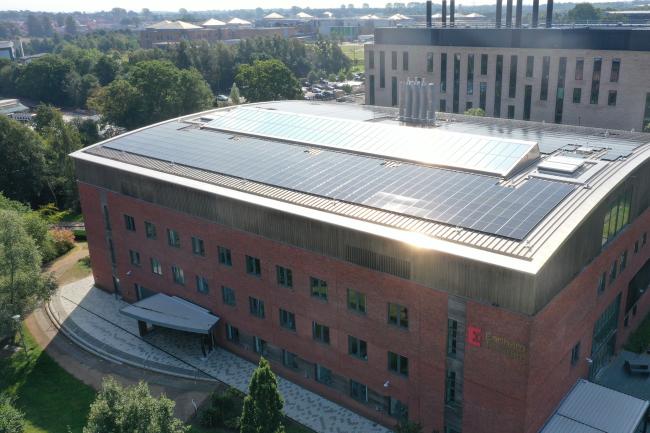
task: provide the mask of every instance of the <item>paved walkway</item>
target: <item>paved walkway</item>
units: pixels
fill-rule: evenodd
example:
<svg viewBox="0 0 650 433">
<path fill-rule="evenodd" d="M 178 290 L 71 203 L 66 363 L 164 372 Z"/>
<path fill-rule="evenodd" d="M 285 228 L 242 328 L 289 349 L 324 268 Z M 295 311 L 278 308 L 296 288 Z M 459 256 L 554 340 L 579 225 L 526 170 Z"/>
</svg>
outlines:
<svg viewBox="0 0 650 433">
<path fill-rule="evenodd" d="M 246 391 L 256 365 L 220 348 L 212 352 L 207 359 L 203 358 L 196 340 L 187 338 L 187 334 L 169 330 L 158 329 L 143 339 L 138 336 L 137 321 L 119 314 L 119 310 L 127 303 L 117 300 L 113 296 L 93 287 L 93 279 L 89 277 L 61 288 L 49 305 L 49 310 L 54 319 L 61 324 L 62 330 L 75 341 L 102 356 L 129 364 L 207 382 L 215 378 L 242 391 Z M 389 433 L 389 430 L 361 416 L 283 378 L 278 377 L 280 391 L 285 401 L 285 414 L 319 433 Z"/>
</svg>

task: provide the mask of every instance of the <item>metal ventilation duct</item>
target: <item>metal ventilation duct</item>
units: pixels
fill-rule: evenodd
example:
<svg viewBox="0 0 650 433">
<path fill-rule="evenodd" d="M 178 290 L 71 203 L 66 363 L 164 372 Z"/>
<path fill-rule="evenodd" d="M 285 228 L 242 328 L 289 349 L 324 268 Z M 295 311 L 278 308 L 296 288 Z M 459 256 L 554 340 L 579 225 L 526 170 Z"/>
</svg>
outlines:
<svg viewBox="0 0 650 433">
<path fill-rule="evenodd" d="M 405 82 L 400 82 L 399 91 L 400 89 L 399 100 L 399 120 L 405 122 L 427 124 L 431 124 L 435 122 L 434 98 L 434 83 L 425 83 L 421 80 L 411 80 L 410 78 Z"/>
</svg>

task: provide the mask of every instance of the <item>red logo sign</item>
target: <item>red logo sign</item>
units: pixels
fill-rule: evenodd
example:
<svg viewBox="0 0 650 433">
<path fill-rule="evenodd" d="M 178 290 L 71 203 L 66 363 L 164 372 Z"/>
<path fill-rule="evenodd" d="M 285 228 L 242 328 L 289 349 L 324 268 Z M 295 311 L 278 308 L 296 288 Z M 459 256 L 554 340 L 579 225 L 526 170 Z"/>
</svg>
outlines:
<svg viewBox="0 0 650 433">
<path fill-rule="evenodd" d="M 481 328 L 474 326 L 468 326 L 467 331 L 467 340 L 468 344 L 473 345 L 471 346 L 480 347 L 481 346 L 482 336 L 482 332 Z"/>
</svg>

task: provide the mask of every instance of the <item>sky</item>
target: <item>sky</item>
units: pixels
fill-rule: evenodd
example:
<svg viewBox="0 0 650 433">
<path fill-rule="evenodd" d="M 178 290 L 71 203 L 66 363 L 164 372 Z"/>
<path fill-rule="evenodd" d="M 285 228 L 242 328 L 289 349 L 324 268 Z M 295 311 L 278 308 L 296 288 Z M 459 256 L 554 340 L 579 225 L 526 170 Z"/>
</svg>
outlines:
<svg viewBox="0 0 650 433">
<path fill-rule="evenodd" d="M 360 8 L 363 2 L 367 2 L 372 7 L 383 7 L 389 1 L 385 0 L 376 1 L 370 0 L 355 1 L 345 0 L 240 0 L 234 3 L 222 0 L 125 0 L 92 0 L 88 1 L 72 0 L 22 0 L 18 3 L 6 2 L 1 8 L 38 11 L 61 12 L 81 11 L 92 12 L 103 10 L 109 10 L 115 7 L 138 11 L 145 7 L 153 11 L 176 11 L 181 7 L 191 11 L 215 10 L 237 9 L 253 9 L 260 6 L 265 9 L 280 8 L 288 8 L 292 6 L 318 8 L 326 8 L 337 9 L 342 4 L 347 4 L 351 3 Z M 496 0 L 456 0 L 461 4 L 467 6 L 485 4 L 494 4 Z M 556 0 L 556 2 L 572 1 L 577 2 L 582 0 Z M 532 4 L 532 0 L 524 0 L 524 4 Z M 539 4 L 545 4 L 545 0 L 541 0 Z M 406 4 L 409 0 L 400 0 Z M 591 0 L 593 4 L 600 0 Z"/>
</svg>

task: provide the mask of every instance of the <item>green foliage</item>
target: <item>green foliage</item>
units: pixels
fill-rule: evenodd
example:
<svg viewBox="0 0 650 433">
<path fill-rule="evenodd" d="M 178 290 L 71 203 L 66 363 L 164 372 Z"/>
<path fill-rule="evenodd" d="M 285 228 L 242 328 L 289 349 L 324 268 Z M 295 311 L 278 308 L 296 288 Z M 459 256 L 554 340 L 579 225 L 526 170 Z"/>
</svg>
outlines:
<svg viewBox="0 0 650 433">
<path fill-rule="evenodd" d="M 463 113 L 466 115 L 476 116 L 483 117 L 486 115 L 485 111 L 481 108 L 472 108 L 467 110 Z"/>
<path fill-rule="evenodd" d="M 233 85 L 231 89 L 229 97 L 232 103 L 232 104 L 236 105 L 240 104 L 240 93 L 239 89 L 236 84 L 237 83 L 233 83 Z"/>
<path fill-rule="evenodd" d="M 650 122 L 648 122 L 644 127 L 643 132 L 650 132 Z"/>
<path fill-rule="evenodd" d="M 101 140 L 99 132 L 99 123 L 89 118 L 86 119 L 76 118 L 71 122 L 76 128 L 80 136 L 81 144 L 85 147 L 90 145 L 96 143 Z"/>
<path fill-rule="evenodd" d="M 302 93 L 298 81 L 288 68 L 283 63 L 278 60 L 257 60 L 251 65 L 241 65 L 235 79 L 240 85 L 241 93 L 249 102 L 253 102 L 288 99 L 297 99 L 302 97 Z"/>
<path fill-rule="evenodd" d="M 101 86 L 105 86 L 114 80 L 118 75 L 120 71 L 121 66 L 119 61 L 119 57 L 111 55 L 103 55 L 98 58 L 94 66 L 94 74 L 98 79 Z"/>
<path fill-rule="evenodd" d="M 23 413 L 13 406 L 12 401 L 7 395 L 0 395 L 0 433 L 24 433 L 24 417 Z"/>
<path fill-rule="evenodd" d="M 580 3 L 575 5 L 573 9 L 569 10 L 566 15 L 569 22 L 590 22 L 599 21 L 603 14 L 601 9 L 595 7 L 590 3 Z"/>
<path fill-rule="evenodd" d="M 313 68 L 317 70 L 322 70 L 328 73 L 337 73 L 342 70 L 348 70 L 351 66 L 351 61 L 343 52 L 338 44 L 334 41 L 320 38 L 312 47 L 312 56 Z"/>
<path fill-rule="evenodd" d="M 69 94 L 66 92 L 69 74 L 73 71 L 73 64 L 72 62 L 57 55 L 48 55 L 34 60 L 26 65 L 17 79 L 16 86 L 19 96 L 25 97 L 39 101 L 53 104 L 59 106 L 69 106 L 73 101 Z"/>
<path fill-rule="evenodd" d="M 182 421 L 174 417 L 173 412 L 175 403 L 164 396 L 157 398 L 152 397 L 146 382 L 141 382 L 137 385 L 130 387 L 123 387 L 113 379 L 109 377 L 104 380 L 95 400 L 91 406 L 87 424 L 82 433 L 185 433 L 189 431 L 189 427 L 185 426 Z"/>
<path fill-rule="evenodd" d="M 422 433 L 423 431 L 421 424 L 408 420 L 404 420 L 396 425 L 395 429 L 395 433 Z"/>
<path fill-rule="evenodd" d="M 283 400 L 279 393 L 277 379 L 272 371 L 268 362 L 265 358 L 261 357 L 258 367 L 254 372 L 249 385 L 249 394 L 245 397 L 240 422 L 240 433 L 284 433 L 285 429 L 282 423 L 283 417 L 282 411 L 283 405 Z"/>
</svg>

